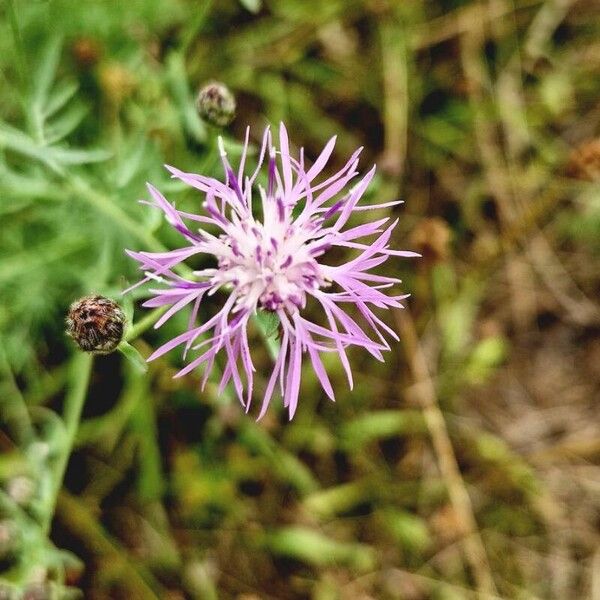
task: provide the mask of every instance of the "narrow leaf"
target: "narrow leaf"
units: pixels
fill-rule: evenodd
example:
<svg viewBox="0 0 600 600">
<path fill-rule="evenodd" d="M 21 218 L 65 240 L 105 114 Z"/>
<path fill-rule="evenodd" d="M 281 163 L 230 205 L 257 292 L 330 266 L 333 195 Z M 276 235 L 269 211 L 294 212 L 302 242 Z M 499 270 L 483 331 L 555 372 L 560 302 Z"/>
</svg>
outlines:
<svg viewBox="0 0 600 600">
<path fill-rule="evenodd" d="M 146 362 L 142 356 L 136 348 L 127 342 L 124 341 L 119 344 L 118 349 L 130 362 L 134 366 L 141 372 L 146 372 L 148 368 Z"/>
</svg>

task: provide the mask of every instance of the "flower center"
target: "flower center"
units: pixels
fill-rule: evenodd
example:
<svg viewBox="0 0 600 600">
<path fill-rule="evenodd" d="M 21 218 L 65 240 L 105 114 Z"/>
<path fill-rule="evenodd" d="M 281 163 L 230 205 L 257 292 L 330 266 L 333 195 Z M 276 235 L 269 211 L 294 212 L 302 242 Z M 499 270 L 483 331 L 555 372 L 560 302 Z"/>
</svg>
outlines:
<svg viewBox="0 0 600 600">
<path fill-rule="evenodd" d="M 235 236 L 225 235 L 221 238 L 230 251 L 219 259 L 219 266 L 222 282 L 231 284 L 235 289 L 239 298 L 237 302 L 250 309 L 257 305 L 272 312 L 282 308 L 292 311 L 305 306 L 307 291 L 319 288 L 325 281 L 319 265 L 306 246 L 306 237 L 302 231 L 296 231 L 293 225 L 279 228 L 272 232 L 267 232 L 261 223 L 254 222 L 250 224 L 242 223 Z"/>
</svg>

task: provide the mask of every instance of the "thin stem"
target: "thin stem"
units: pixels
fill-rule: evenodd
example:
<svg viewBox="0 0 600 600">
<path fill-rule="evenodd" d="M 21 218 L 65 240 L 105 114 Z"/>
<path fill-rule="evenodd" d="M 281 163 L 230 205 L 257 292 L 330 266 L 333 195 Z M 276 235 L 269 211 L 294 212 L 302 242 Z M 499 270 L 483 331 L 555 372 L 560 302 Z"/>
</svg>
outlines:
<svg viewBox="0 0 600 600">
<path fill-rule="evenodd" d="M 65 428 L 64 441 L 57 459 L 53 467 L 53 486 L 46 503 L 42 525 L 45 536 L 49 532 L 59 493 L 61 488 L 68 463 L 74 444 L 88 388 L 93 362 L 93 355 L 78 352 L 71 360 L 69 377 L 70 381 L 70 386 L 65 400 L 63 418 Z"/>
<path fill-rule="evenodd" d="M 447 486 L 452 508 L 460 521 L 464 554 L 473 574 L 478 592 L 483 597 L 495 596 L 497 593 L 483 542 L 478 530 L 471 501 L 461 474 L 443 414 L 438 404 L 436 391 L 427 366 L 427 361 L 419 343 L 413 322 L 407 310 L 397 310 L 396 315 L 405 349 L 405 353 L 411 370 L 423 414 L 436 455 L 439 467 Z"/>
<path fill-rule="evenodd" d="M 153 235 L 149 233 L 116 204 L 109 199 L 96 192 L 79 178 L 70 176 L 69 180 L 74 191 L 78 192 L 80 196 L 99 210 L 103 212 L 145 244 L 152 252 L 160 252 L 165 251 L 165 247 Z M 153 311 L 132 328 L 126 336 L 126 341 L 131 341 L 148 329 L 163 313 L 164 308 Z M 275 361 L 279 352 L 279 343 L 274 337 L 265 335 L 258 319 L 254 319 L 260 330 L 270 356 Z M 183 264 L 179 264 L 176 270 L 185 277 L 189 278 L 193 276 L 191 269 Z"/>
<path fill-rule="evenodd" d="M 1 336 L 0 339 L 0 374 L 4 375 L 6 382 L 6 399 L 0 403 L 5 421 L 14 424 L 15 434 L 24 440 L 30 440 L 33 435 L 33 430 L 27 404 L 18 386 L 13 374 L 11 366 L 7 358 L 7 354 Z"/>
<path fill-rule="evenodd" d="M 402 24 L 401 14 L 398 18 L 382 22 L 380 29 L 381 45 L 381 58 L 383 71 L 384 101 L 384 156 L 383 161 L 387 169 L 396 177 L 400 179 L 402 175 L 406 158 L 409 104 L 408 89 L 408 54 L 406 36 L 406 31 Z"/>
<path fill-rule="evenodd" d="M 130 342 L 136 339 L 151 327 L 152 327 L 157 320 L 164 314 L 169 307 L 167 306 L 163 306 L 155 309 L 148 313 L 140 320 L 129 328 L 125 336 L 125 341 Z"/>
</svg>

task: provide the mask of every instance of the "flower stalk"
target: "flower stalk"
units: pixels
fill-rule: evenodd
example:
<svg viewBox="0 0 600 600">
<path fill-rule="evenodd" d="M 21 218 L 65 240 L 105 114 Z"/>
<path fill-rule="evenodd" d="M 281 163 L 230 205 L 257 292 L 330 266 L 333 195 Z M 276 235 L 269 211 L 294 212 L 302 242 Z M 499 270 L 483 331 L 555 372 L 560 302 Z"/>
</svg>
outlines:
<svg viewBox="0 0 600 600">
<path fill-rule="evenodd" d="M 88 388 L 94 359 L 92 354 L 78 352 L 72 357 L 69 371 L 69 390 L 65 398 L 63 416 L 63 421 L 65 428 L 63 442 L 58 451 L 58 455 L 52 466 L 52 487 L 45 503 L 42 520 L 42 529 L 45 535 L 49 533 L 58 497 L 63 481 L 70 456 L 73 449 Z"/>
</svg>

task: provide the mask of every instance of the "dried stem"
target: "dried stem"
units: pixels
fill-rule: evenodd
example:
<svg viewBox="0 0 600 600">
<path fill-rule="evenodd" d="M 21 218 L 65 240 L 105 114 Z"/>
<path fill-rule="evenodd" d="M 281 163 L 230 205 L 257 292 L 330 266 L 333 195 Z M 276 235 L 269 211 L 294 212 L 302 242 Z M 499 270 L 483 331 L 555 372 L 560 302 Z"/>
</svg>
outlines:
<svg viewBox="0 0 600 600">
<path fill-rule="evenodd" d="M 445 421 L 438 404 L 436 391 L 428 370 L 426 359 L 419 343 L 413 322 L 407 310 L 398 310 L 396 314 L 406 355 L 415 385 L 415 389 L 434 448 L 441 473 L 447 485 L 450 501 L 459 520 L 463 536 L 463 551 L 472 571 L 478 592 L 483 597 L 497 595 L 495 586 L 482 539 L 478 531 L 471 501 L 461 475 Z"/>
</svg>

